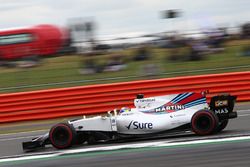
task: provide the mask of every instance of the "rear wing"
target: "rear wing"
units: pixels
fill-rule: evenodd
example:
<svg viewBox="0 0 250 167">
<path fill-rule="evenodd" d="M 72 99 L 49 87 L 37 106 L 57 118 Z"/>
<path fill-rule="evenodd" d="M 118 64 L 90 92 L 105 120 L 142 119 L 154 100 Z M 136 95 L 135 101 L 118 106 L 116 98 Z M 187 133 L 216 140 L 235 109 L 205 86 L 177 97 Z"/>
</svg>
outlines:
<svg viewBox="0 0 250 167">
<path fill-rule="evenodd" d="M 209 105 L 211 110 L 215 112 L 215 114 L 217 114 L 219 118 L 224 119 L 234 118 L 237 117 L 237 113 L 233 111 L 236 99 L 237 99 L 237 96 L 233 96 L 229 94 L 224 94 L 220 95 L 214 96 L 211 98 L 210 104 Z"/>
</svg>

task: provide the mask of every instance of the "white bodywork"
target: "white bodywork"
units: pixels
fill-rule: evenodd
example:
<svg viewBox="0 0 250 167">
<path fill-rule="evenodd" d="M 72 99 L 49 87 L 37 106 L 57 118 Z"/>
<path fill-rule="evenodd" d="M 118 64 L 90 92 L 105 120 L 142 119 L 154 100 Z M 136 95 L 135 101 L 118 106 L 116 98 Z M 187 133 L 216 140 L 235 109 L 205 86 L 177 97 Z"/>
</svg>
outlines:
<svg viewBox="0 0 250 167">
<path fill-rule="evenodd" d="M 100 116 L 84 119 L 73 121 L 69 121 L 70 125 L 71 123 L 77 131 L 97 131 L 116 132 L 120 134 L 145 134 L 161 132 L 173 129 L 191 122 L 191 119 L 194 113 L 202 109 L 208 108 L 208 104 L 206 103 L 206 99 L 203 95 L 195 93 L 185 93 L 183 94 L 176 94 L 172 95 L 160 96 L 150 98 L 136 99 L 134 101 L 135 108 L 132 108 L 129 112 L 117 113 L 114 110 L 114 114 L 109 113 L 108 116 L 104 117 Z M 192 101 L 193 96 L 197 97 L 199 98 Z M 192 100 L 191 101 L 184 100 L 188 98 Z"/>
</svg>

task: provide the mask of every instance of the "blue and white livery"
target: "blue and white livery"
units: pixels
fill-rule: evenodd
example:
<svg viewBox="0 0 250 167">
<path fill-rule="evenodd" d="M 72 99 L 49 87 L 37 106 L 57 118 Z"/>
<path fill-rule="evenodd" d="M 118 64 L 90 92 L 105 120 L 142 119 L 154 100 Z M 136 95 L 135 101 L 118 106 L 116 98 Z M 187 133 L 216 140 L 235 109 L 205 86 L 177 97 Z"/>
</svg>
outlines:
<svg viewBox="0 0 250 167">
<path fill-rule="evenodd" d="M 212 97 L 209 103 L 204 92 L 200 93 L 187 92 L 187 93 L 176 94 L 144 98 L 144 95 L 140 94 L 137 97 L 134 101 L 134 108 L 123 107 L 120 109 L 115 109 L 107 113 L 107 116 L 97 116 L 90 118 L 85 118 L 69 121 L 66 123 L 60 123 L 53 126 L 48 133 L 44 135 L 23 143 L 23 149 L 28 150 L 44 146 L 51 143 L 55 148 L 62 149 L 70 147 L 70 146 L 84 143 L 91 144 L 98 142 L 143 137 L 143 138 L 155 136 L 173 132 L 179 132 L 183 133 L 187 130 L 191 130 L 198 135 L 208 135 L 222 131 L 227 125 L 229 119 L 237 117 L 237 112 L 233 111 L 235 101 L 236 97 L 228 94 L 220 95 Z"/>
</svg>

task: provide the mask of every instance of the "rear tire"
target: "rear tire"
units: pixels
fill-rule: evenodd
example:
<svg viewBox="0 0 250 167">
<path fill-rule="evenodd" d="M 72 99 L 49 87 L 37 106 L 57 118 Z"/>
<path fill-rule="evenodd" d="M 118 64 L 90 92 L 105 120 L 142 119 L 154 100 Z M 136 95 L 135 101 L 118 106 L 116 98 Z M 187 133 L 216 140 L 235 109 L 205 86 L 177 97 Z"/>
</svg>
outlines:
<svg viewBox="0 0 250 167">
<path fill-rule="evenodd" d="M 60 123 L 55 125 L 51 128 L 51 129 L 49 133 L 49 138 L 51 142 L 51 143 L 55 148 L 59 149 L 63 149 L 71 147 L 74 143 L 76 135 L 76 133 L 74 127 L 72 125 L 65 123 Z"/>
<path fill-rule="evenodd" d="M 228 124 L 229 120 L 227 119 L 228 120 L 224 120 L 220 122 L 219 123 L 219 124 L 216 130 L 216 132 L 220 132 L 224 129 L 225 129 Z"/>
<path fill-rule="evenodd" d="M 208 110 L 203 110 L 196 112 L 193 116 L 191 121 L 191 125 L 193 132 L 197 134 L 198 135 L 209 135 L 215 132 L 218 126 L 218 117 L 212 112 Z"/>
</svg>

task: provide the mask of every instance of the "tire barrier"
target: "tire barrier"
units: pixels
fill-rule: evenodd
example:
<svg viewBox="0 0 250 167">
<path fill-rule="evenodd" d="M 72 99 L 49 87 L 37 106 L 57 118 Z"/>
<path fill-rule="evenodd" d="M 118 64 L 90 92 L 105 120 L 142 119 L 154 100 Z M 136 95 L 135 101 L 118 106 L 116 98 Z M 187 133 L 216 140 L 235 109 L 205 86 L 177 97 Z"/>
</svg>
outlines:
<svg viewBox="0 0 250 167">
<path fill-rule="evenodd" d="M 0 123 L 50 119 L 73 116 L 96 114 L 104 113 L 115 108 L 120 108 L 124 106 L 133 107 L 133 100 L 137 94 L 142 93 L 147 97 L 186 92 L 200 92 L 209 89 L 208 100 L 214 95 L 225 93 L 229 93 L 238 97 L 237 102 L 250 101 L 250 71 L 238 72 L 215 74 L 192 76 L 147 80 L 127 82 L 108 84 L 102 84 L 86 86 L 82 86 L 67 88 L 63 88 L 44 90 L 27 92 L 4 94 L 0 94 Z"/>
</svg>

